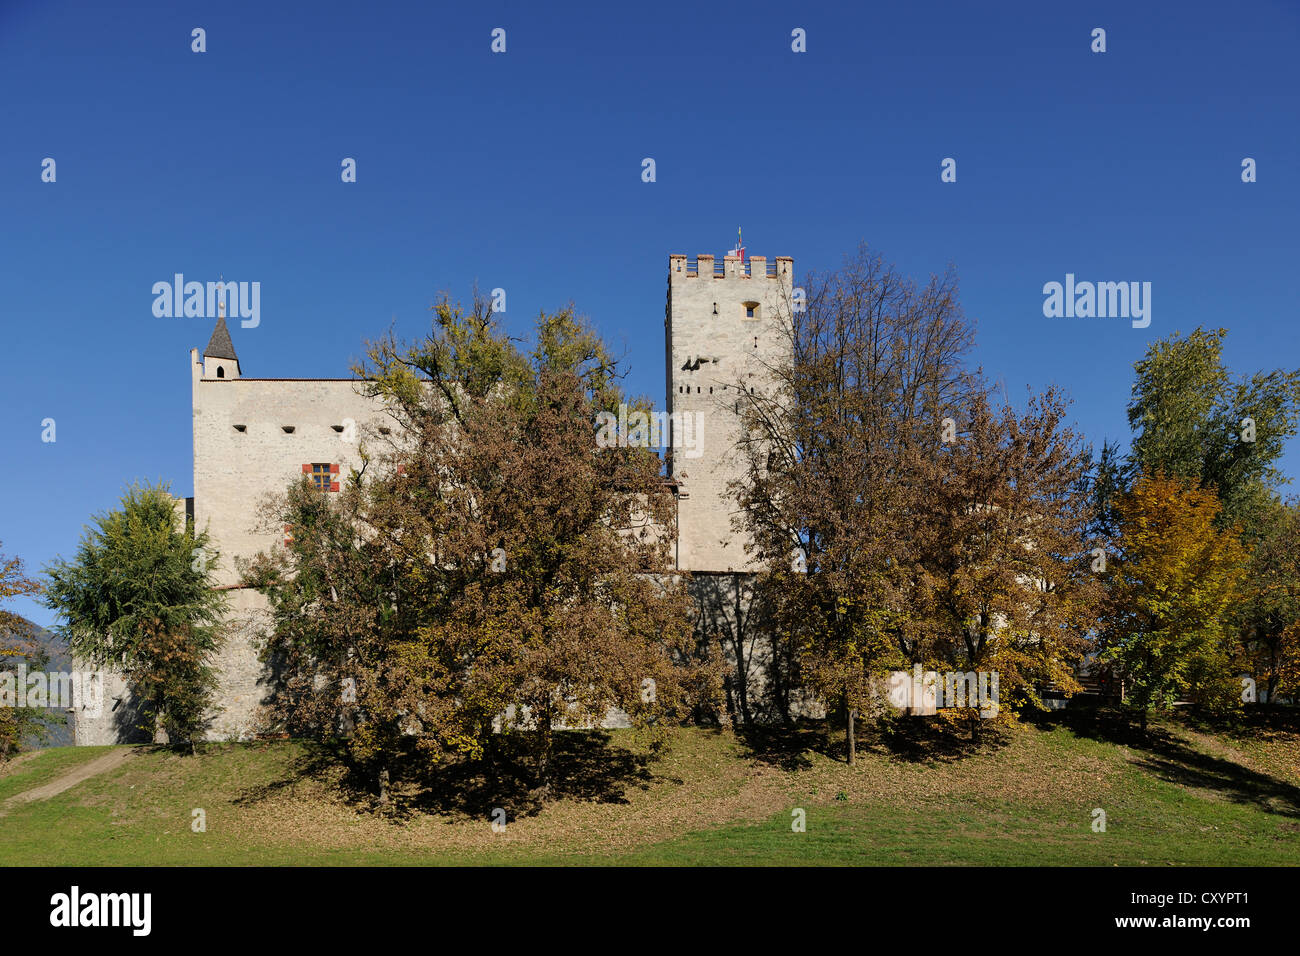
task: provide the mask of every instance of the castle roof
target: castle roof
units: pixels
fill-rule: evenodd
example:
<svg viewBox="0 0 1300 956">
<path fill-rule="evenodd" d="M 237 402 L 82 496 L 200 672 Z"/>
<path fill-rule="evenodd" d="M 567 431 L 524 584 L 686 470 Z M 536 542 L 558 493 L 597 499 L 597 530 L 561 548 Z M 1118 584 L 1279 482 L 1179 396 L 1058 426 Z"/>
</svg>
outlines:
<svg viewBox="0 0 1300 956">
<path fill-rule="evenodd" d="M 238 361 L 224 317 L 219 317 L 209 342 L 203 353 L 204 357 L 220 358 Z"/>
</svg>

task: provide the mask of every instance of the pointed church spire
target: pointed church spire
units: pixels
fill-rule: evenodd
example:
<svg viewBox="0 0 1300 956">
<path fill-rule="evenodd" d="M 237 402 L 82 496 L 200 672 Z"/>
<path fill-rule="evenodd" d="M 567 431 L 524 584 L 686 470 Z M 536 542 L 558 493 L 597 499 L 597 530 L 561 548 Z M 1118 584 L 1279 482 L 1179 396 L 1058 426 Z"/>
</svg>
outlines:
<svg viewBox="0 0 1300 956">
<path fill-rule="evenodd" d="M 238 361 L 225 321 L 225 311 L 226 301 L 223 274 L 217 287 L 220 293 L 217 304 L 218 308 L 218 320 L 208 344 L 204 351 L 203 356 L 208 357 L 226 359 Z"/>
<path fill-rule="evenodd" d="M 208 344 L 202 355 L 208 357 L 226 359 L 238 361 L 225 320 L 224 316 L 219 316 L 213 332 Z"/>
</svg>

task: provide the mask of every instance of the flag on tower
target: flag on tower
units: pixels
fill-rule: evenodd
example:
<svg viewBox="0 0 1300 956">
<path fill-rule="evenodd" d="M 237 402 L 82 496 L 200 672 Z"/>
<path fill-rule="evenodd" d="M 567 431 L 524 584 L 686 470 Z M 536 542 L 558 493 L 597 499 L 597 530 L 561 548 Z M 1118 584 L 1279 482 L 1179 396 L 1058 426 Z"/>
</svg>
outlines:
<svg viewBox="0 0 1300 956">
<path fill-rule="evenodd" d="M 728 256 L 739 256 L 743 264 L 745 252 L 741 230 L 738 226 L 738 236 L 737 247 L 728 252 Z"/>
</svg>

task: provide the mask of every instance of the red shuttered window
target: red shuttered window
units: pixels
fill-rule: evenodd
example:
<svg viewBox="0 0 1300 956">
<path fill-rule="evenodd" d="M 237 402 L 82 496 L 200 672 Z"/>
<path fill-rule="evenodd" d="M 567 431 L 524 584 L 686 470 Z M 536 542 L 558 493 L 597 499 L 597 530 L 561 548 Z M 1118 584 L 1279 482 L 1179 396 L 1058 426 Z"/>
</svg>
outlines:
<svg viewBox="0 0 1300 956">
<path fill-rule="evenodd" d="M 313 485 L 316 489 L 325 492 L 339 492 L 339 484 L 337 480 L 340 465 L 328 463 L 305 463 L 301 466 L 303 475 L 309 475 Z"/>
</svg>

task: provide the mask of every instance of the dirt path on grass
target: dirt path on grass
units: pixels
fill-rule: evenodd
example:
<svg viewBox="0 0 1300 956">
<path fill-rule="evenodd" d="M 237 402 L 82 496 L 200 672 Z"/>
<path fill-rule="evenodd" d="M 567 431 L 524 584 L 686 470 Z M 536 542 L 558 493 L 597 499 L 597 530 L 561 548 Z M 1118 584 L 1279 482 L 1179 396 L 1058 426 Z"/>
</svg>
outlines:
<svg viewBox="0 0 1300 956">
<path fill-rule="evenodd" d="M 51 798 L 90 778 L 117 767 L 134 755 L 132 750 L 121 749 L 112 751 L 72 770 L 46 783 L 8 798 L 0 807 L 0 816 L 4 815 L 11 809 L 18 805 Z"/>
</svg>

